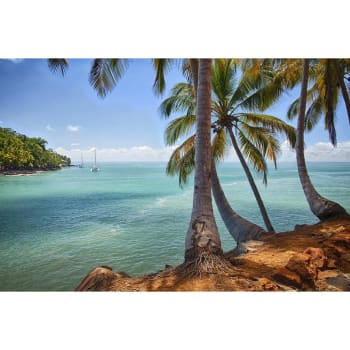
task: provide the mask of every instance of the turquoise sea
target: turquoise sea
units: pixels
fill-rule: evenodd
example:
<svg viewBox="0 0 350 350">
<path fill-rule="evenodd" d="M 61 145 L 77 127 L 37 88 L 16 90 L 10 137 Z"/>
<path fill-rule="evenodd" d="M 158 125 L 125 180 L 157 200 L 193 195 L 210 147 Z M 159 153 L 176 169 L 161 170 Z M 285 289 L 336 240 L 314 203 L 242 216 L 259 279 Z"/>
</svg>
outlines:
<svg viewBox="0 0 350 350">
<path fill-rule="evenodd" d="M 190 217 L 192 204 L 192 181 L 181 190 L 176 178 L 165 176 L 165 163 L 99 163 L 100 171 L 92 174 L 89 168 L 72 167 L 57 171 L 25 176 L 0 176 L 0 290 L 15 291 L 50 291 L 73 290 L 91 269 L 100 265 L 107 265 L 118 271 L 123 271 L 133 276 L 158 271 L 166 264 L 177 264 L 182 262 L 184 250 L 184 241 Z M 298 178 L 295 163 L 280 163 L 278 170 L 270 169 L 267 187 L 263 186 L 260 177 L 255 177 L 276 231 L 292 230 L 296 224 L 316 223 L 317 219 L 311 213 L 306 202 Z M 350 163 L 309 163 L 309 172 L 313 182 L 320 193 L 338 202 L 350 212 Z M 259 224 L 263 223 L 252 194 L 239 164 L 227 162 L 219 168 L 220 179 L 227 196 L 238 213 Z M 235 244 L 225 228 L 215 208 L 217 221 L 225 251 L 232 249 Z"/>
</svg>

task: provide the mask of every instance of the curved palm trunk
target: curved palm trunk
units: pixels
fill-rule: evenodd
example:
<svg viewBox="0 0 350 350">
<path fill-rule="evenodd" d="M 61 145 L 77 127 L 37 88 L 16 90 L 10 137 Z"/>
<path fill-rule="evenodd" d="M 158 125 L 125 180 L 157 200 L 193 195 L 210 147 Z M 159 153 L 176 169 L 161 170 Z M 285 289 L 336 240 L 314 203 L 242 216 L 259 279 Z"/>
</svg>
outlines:
<svg viewBox="0 0 350 350">
<path fill-rule="evenodd" d="M 211 179 L 212 189 L 215 201 L 218 209 L 227 229 L 237 244 L 253 239 L 259 239 L 266 231 L 261 227 L 245 219 L 239 215 L 233 210 L 228 201 L 223 191 L 218 177 L 214 160 L 212 160 L 212 175 Z"/>
<path fill-rule="evenodd" d="M 338 65 L 336 67 L 337 73 L 337 77 L 341 90 L 343 98 L 346 108 L 348 116 L 349 124 L 350 122 L 350 100 L 348 92 L 345 84 L 344 81 L 343 75 L 342 75 Z"/>
<path fill-rule="evenodd" d="M 253 192 L 259 207 L 262 216 L 266 227 L 268 232 L 275 232 L 270 220 L 263 202 L 252 175 L 246 162 L 240 150 L 235 137 L 233 133 L 232 128 L 227 128 L 228 131 L 234 148 L 236 153 L 245 172 L 248 180 Z"/>
<path fill-rule="evenodd" d="M 198 85 L 197 96 L 197 105 L 195 157 L 195 167 L 194 188 L 193 203 L 191 219 L 186 239 L 185 254 L 185 261 L 192 260 L 204 252 L 222 255 L 221 243 L 213 212 L 211 192 L 211 127 L 211 59 L 201 59 L 199 63 Z"/>
<path fill-rule="evenodd" d="M 306 165 L 304 153 L 304 139 L 305 115 L 307 96 L 307 91 L 309 71 L 309 59 L 303 59 L 303 72 L 300 99 L 300 104 L 296 135 L 296 157 L 299 176 L 302 187 L 311 210 L 320 220 L 324 220 L 333 217 L 348 215 L 346 211 L 342 206 L 323 197 L 316 191 L 309 177 Z"/>
</svg>

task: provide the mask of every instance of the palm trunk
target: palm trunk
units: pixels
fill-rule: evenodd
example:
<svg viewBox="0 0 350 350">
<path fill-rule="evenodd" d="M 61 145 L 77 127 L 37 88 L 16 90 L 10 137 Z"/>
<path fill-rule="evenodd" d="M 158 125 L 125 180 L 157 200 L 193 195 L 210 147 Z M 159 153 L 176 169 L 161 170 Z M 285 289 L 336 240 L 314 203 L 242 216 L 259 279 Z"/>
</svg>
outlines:
<svg viewBox="0 0 350 350">
<path fill-rule="evenodd" d="M 349 124 L 350 122 L 350 100 L 348 92 L 346 86 L 344 82 L 344 78 L 340 70 L 338 65 L 336 63 L 337 77 L 338 81 L 340 86 L 343 98 L 346 108 L 348 116 Z"/>
<path fill-rule="evenodd" d="M 270 220 L 263 202 L 252 175 L 246 162 L 240 150 L 232 130 L 232 128 L 227 128 L 234 148 L 247 177 L 249 183 L 253 192 L 260 210 L 262 216 L 266 227 L 268 232 L 275 232 Z"/>
<path fill-rule="evenodd" d="M 237 244 L 253 239 L 257 239 L 266 232 L 263 228 L 247 220 L 240 216 L 233 210 L 228 201 L 223 191 L 217 174 L 214 160 L 212 160 L 212 175 L 211 179 L 213 195 L 218 209 L 227 229 Z"/>
<path fill-rule="evenodd" d="M 191 219 L 186 239 L 185 254 L 185 261 L 193 260 L 203 252 L 207 252 L 220 255 L 222 254 L 221 243 L 213 212 L 211 190 L 211 128 L 211 59 L 201 59 L 199 63 L 198 85 L 197 98 L 197 105 L 195 157 L 195 167 L 194 188 L 193 203 Z"/>
<path fill-rule="evenodd" d="M 306 165 L 304 153 L 304 140 L 305 118 L 309 69 L 309 59 L 303 59 L 303 72 L 300 99 L 300 105 L 299 112 L 296 135 L 296 148 L 295 146 L 297 164 L 300 181 L 305 195 L 311 210 L 315 216 L 317 216 L 321 221 L 329 218 L 348 215 L 346 211 L 342 206 L 323 197 L 316 191 L 309 177 Z"/>
</svg>

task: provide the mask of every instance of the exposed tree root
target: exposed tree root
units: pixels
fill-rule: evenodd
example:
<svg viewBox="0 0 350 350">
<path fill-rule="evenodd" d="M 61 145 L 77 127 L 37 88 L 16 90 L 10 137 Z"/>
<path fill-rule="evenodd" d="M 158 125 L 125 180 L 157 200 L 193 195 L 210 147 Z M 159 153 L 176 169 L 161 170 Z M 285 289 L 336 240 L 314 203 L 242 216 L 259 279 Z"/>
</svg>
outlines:
<svg viewBox="0 0 350 350">
<path fill-rule="evenodd" d="M 225 258 L 223 254 L 214 254 L 205 250 L 199 252 L 196 256 L 191 259 L 186 260 L 185 262 L 179 265 L 162 271 L 156 274 L 157 277 L 164 277 L 169 275 L 174 274 L 182 276 L 186 276 L 186 278 L 199 277 L 201 279 L 202 275 L 215 274 L 228 274 L 233 273 L 233 267 L 231 263 Z"/>
</svg>

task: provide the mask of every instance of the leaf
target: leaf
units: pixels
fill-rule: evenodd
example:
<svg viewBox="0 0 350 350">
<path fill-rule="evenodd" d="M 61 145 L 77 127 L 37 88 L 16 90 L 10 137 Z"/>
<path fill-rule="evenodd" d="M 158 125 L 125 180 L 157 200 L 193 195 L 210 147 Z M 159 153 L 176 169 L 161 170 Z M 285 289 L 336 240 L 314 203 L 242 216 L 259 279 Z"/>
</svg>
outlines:
<svg viewBox="0 0 350 350">
<path fill-rule="evenodd" d="M 170 122 L 167 127 L 165 131 L 165 139 L 166 145 L 174 145 L 179 139 L 180 138 L 187 135 L 191 132 L 193 132 L 196 120 L 196 117 L 193 115 L 187 116 L 189 115 L 184 115 L 186 116 L 179 117 Z"/>
<path fill-rule="evenodd" d="M 173 60 L 171 59 L 154 59 L 152 60 L 156 75 L 153 86 L 153 91 L 154 91 L 156 95 L 162 95 L 164 91 L 166 86 L 165 79 L 165 75 L 169 70 L 172 64 L 173 64 Z"/>
<path fill-rule="evenodd" d="M 171 91 L 171 96 L 165 99 L 161 104 L 159 108 L 159 112 L 164 118 L 168 118 L 171 114 L 180 112 L 181 113 L 185 113 L 188 115 L 194 114 L 195 109 L 196 105 L 193 86 L 188 83 L 177 83 Z"/>
<path fill-rule="evenodd" d="M 128 65 L 128 61 L 124 59 L 95 59 L 92 65 L 89 76 L 89 81 L 92 86 L 97 92 L 100 97 L 105 97 L 109 91 L 110 93 L 126 70 Z"/>
<path fill-rule="evenodd" d="M 50 70 L 54 73 L 55 73 L 58 71 L 60 71 L 63 77 L 68 68 L 68 61 L 65 59 L 48 59 L 48 65 Z"/>
<path fill-rule="evenodd" d="M 180 187 L 186 183 L 189 175 L 194 169 L 195 164 L 194 159 L 195 135 L 193 135 L 187 139 L 179 146 L 174 150 L 167 164 L 166 171 L 167 175 L 175 176 L 173 175 L 179 175 L 179 183 Z"/>
</svg>

